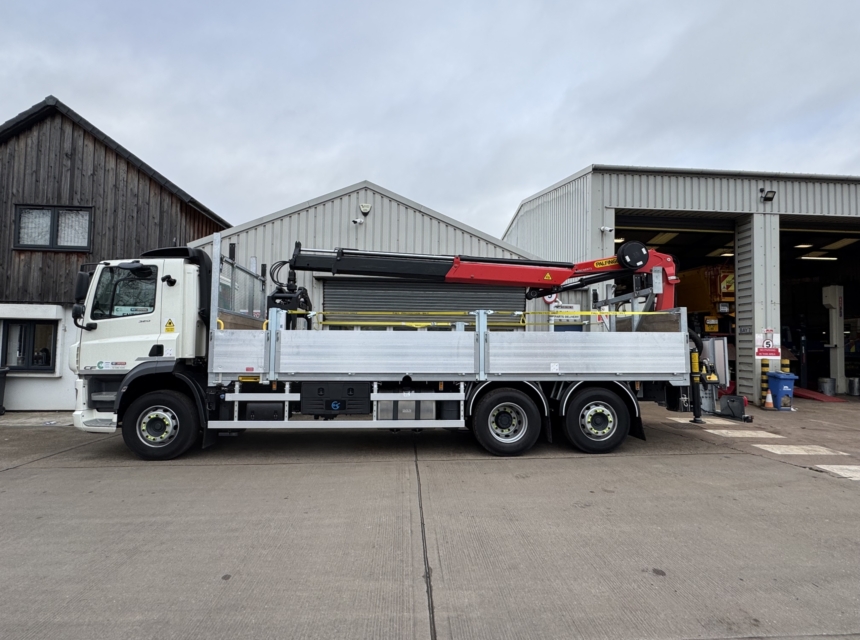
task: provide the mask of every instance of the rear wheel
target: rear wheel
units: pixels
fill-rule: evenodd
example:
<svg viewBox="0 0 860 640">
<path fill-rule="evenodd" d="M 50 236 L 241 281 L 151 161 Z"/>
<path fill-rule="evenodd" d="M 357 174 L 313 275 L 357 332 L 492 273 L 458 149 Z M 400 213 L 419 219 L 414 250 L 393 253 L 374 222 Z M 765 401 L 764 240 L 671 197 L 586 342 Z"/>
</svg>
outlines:
<svg viewBox="0 0 860 640">
<path fill-rule="evenodd" d="M 125 444 L 139 457 L 149 460 L 165 460 L 174 458 L 184 453 L 193 446 L 198 437 L 200 427 L 197 412 L 192 400 L 185 395 L 175 391 L 160 391 L 146 394 L 134 401 L 124 413 L 122 421 L 122 433 Z"/>
<path fill-rule="evenodd" d="M 616 394 L 603 388 L 589 388 L 578 392 L 568 402 L 565 418 L 565 435 L 573 445 L 587 453 L 608 453 L 620 445 L 629 433 L 630 425 L 630 417 L 628 409 L 623 400 Z"/>
<path fill-rule="evenodd" d="M 514 456 L 522 454 L 533 446 L 539 437 L 541 425 L 541 416 L 535 402 L 526 394 L 516 389 L 504 388 L 487 393 L 478 402 L 472 423 L 472 430 L 476 438 L 483 447 L 495 455 L 504 456 Z"/>
</svg>

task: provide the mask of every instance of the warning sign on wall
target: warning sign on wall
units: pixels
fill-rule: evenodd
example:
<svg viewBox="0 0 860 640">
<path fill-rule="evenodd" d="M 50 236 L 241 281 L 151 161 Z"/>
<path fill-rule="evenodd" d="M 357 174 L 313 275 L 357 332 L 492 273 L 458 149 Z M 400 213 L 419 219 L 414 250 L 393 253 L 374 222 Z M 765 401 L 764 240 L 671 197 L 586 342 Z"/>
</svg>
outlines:
<svg viewBox="0 0 860 640">
<path fill-rule="evenodd" d="M 761 333 L 757 333 L 755 343 L 755 359 L 775 359 L 781 357 L 780 338 L 780 334 L 775 332 L 771 329 L 766 329 Z"/>
<path fill-rule="evenodd" d="M 721 296 L 732 295 L 735 293 L 735 276 L 734 272 L 727 272 L 721 271 L 719 277 L 719 285 Z"/>
</svg>

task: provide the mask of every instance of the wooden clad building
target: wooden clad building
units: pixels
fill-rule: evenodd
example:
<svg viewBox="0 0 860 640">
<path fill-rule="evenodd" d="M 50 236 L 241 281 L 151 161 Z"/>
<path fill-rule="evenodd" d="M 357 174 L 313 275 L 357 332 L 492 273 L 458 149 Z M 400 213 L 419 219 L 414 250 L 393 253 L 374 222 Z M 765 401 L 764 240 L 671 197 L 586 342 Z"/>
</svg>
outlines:
<svg viewBox="0 0 860 640">
<path fill-rule="evenodd" d="M 74 273 L 81 263 L 121 257 L 133 257 L 151 248 L 180 245 L 226 228 L 230 225 L 52 96 L 0 126 L 0 239 L 0 302 L 71 304 Z"/>
<path fill-rule="evenodd" d="M 64 361 L 76 331 L 70 319 L 75 274 L 81 264 L 124 257 L 135 257 L 152 248 L 182 245 L 231 225 L 51 95 L 0 126 L 0 341 L 0 366 L 10 369 L 4 404 L 8 409 L 72 409 L 74 400 L 73 382 Z"/>
</svg>

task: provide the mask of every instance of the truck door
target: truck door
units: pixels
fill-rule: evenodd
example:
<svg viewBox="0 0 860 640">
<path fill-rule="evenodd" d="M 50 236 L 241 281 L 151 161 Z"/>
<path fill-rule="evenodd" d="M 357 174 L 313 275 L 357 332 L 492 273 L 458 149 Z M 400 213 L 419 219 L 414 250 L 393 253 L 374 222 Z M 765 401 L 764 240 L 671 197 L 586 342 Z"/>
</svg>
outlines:
<svg viewBox="0 0 860 640">
<path fill-rule="evenodd" d="M 197 275 L 199 268 L 180 259 L 164 259 L 163 264 L 163 273 L 159 275 L 157 286 L 159 290 L 160 330 L 160 343 L 163 357 L 179 359 L 195 357 L 195 343 L 198 325 L 201 325 L 198 316 L 199 299 Z"/>
<path fill-rule="evenodd" d="M 97 325 L 90 331 L 82 331 L 80 351 L 80 373 L 94 373 L 103 371 L 112 374 L 123 374 L 140 364 L 155 357 L 159 352 L 158 344 L 161 331 L 161 279 L 165 260 L 143 260 L 125 263 L 120 266 L 104 266 L 98 271 L 97 280 L 88 300 L 85 322 Z"/>
</svg>

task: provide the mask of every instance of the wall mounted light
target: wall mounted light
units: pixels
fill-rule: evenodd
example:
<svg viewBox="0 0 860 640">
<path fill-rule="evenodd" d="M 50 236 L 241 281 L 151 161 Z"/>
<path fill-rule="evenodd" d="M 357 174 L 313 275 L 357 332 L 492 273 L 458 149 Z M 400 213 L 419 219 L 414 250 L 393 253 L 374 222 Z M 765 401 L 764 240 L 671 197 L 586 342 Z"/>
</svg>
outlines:
<svg viewBox="0 0 860 640">
<path fill-rule="evenodd" d="M 774 190 L 765 190 L 765 188 L 760 188 L 761 201 L 766 202 L 771 202 L 775 199 L 776 191 Z"/>
</svg>

